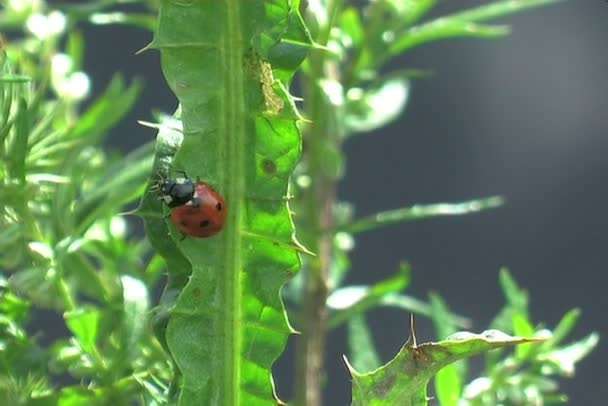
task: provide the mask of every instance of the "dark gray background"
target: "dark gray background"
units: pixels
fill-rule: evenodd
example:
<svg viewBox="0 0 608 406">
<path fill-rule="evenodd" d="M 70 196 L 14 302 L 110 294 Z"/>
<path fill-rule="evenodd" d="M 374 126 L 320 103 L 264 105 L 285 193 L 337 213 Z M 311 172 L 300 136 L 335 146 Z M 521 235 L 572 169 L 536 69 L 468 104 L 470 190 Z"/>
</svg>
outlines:
<svg viewBox="0 0 608 406">
<path fill-rule="evenodd" d="M 606 254 L 608 217 L 606 213 L 608 160 L 607 118 L 608 98 L 608 4 L 599 0 L 566 2 L 502 20 L 513 26 L 513 34 L 497 42 L 466 39 L 447 41 L 418 49 L 393 64 L 398 67 L 433 69 L 435 77 L 414 83 L 408 107 L 400 120 L 370 135 L 354 138 L 347 143 L 348 173 L 340 188 L 340 198 L 355 203 L 358 215 L 419 203 L 462 200 L 499 194 L 507 198 L 507 207 L 480 214 L 395 226 L 360 236 L 352 258 L 354 267 L 348 283 L 370 283 L 392 275 L 403 258 L 412 264 L 414 281 L 408 293 L 424 298 L 431 289 L 442 294 L 455 311 L 475 319 L 474 331 L 482 330 L 504 302 L 497 283 L 498 268 L 508 266 L 520 284 L 530 290 L 533 321 L 553 326 L 572 307 L 581 307 L 583 316 L 573 338 L 580 338 L 593 330 L 606 334 Z M 163 81 L 156 52 L 133 55 L 150 40 L 149 36 L 129 28 L 86 28 L 90 41 L 85 69 L 93 74 L 95 92 L 100 90 L 118 68 L 130 76 L 139 75 L 146 79 L 145 93 L 132 116 L 112 133 L 111 144 L 126 152 L 154 137 L 154 132 L 136 125 L 135 119 L 151 120 L 150 109 L 157 108 L 171 112 L 176 102 Z M 601 364 L 606 362 L 607 348 L 603 341 L 592 356 L 581 363 L 575 379 L 563 381 L 563 390 L 571 395 L 570 405 L 602 405 L 608 397 Z M 407 334 L 407 314 L 394 311 L 375 311 L 372 324 L 384 361 L 390 359 L 402 344 Z M 328 405 L 348 404 L 350 385 L 340 357 L 346 352 L 343 331 L 332 332 L 327 359 L 329 370 Z M 278 392 L 288 395 L 293 353 L 290 349 L 279 363 Z M 482 2 L 477 1 L 443 3 L 435 14 Z M 428 321 L 419 320 L 420 340 L 432 339 Z"/>
</svg>

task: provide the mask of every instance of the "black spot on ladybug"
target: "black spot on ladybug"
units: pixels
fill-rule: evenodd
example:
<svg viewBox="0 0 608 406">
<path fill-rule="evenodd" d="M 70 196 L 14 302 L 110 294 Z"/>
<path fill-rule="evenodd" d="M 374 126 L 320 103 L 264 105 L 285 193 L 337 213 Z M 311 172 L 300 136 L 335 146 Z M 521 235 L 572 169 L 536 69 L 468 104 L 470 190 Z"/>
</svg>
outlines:
<svg viewBox="0 0 608 406">
<path fill-rule="evenodd" d="M 270 175 L 274 175 L 277 171 L 277 167 L 275 162 L 269 159 L 265 159 L 262 163 L 262 168 L 266 174 Z"/>
<path fill-rule="evenodd" d="M 187 222 L 185 221 L 181 221 L 180 224 L 185 227 L 187 227 Z"/>
<path fill-rule="evenodd" d="M 216 209 L 217 211 L 221 211 L 222 210 L 222 206 L 221 203 L 218 202 L 216 205 Z"/>
<path fill-rule="evenodd" d="M 209 226 L 210 223 L 209 220 L 205 220 L 201 221 L 199 225 L 201 228 L 205 228 Z"/>
</svg>

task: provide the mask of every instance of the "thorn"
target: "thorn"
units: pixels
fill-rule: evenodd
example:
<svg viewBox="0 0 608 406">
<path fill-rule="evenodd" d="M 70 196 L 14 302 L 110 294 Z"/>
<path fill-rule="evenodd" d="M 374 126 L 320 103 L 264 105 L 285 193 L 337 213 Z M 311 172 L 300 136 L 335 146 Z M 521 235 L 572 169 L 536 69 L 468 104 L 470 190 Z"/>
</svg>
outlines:
<svg viewBox="0 0 608 406">
<path fill-rule="evenodd" d="M 413 313 L 411 314 L 410 315 L 410 331 L 409 336 L 405 344 L 407 346 L 413 348 L 417 348 L 417 340 L 415 328 L 415 321 Z"/>
<path fill-rule="evenodd" d="M 136 51 L 134 55 L 138 55 L 149 49 L 153 48 L 154 47 L 154 43 L 153 41 L 151 42 L 142 48 L 140 50 Z"/>
</svg>

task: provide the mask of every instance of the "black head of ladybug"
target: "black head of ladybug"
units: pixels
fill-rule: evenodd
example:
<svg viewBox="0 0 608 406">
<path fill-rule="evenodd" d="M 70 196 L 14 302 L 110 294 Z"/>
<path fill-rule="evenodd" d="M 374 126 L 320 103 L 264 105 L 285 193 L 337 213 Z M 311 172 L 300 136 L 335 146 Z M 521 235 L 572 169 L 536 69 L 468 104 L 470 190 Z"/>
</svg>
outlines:
<svg viewBox="0 0 608 406">
<path fill-rule="evenodd" d="M 168 207 L 173 208 L 189 203 L 192 200 L 195 193 L 195 184 L 186 176 L 179 178 L 169 178 L 160 180 L 157 186 L 161 200 L 162 200 L 166 203 Z"/>
</svg>

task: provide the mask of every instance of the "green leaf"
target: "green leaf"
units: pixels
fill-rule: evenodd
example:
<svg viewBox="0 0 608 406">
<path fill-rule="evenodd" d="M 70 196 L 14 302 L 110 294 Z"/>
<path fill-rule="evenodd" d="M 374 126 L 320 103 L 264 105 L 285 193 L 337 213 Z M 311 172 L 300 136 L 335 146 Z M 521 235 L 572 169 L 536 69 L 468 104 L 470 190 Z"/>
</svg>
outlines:
<svg viewBox="0 0 608 406">
<path fill-rule="evenodd" d="M 0 292 L 0 314 L 9 318 L 13 321 L 19 323 L 25 322 L 29 315 L 31 304 L 27 301 L 7 290 L 3 288 Z"/>
<path fill-rule="evenodd" d="M 101 318 L 101 312 L 95 308 L 82 306 L 75 310 L 66 312 L 64 316 L 67 326 L 76 337 L 82 349 L 89 354 L 94 354 L 97 350 L 96 345 L 98 337 L 99 325 Z"/>
<path fill-rule="evenodd" d="M 121 74 L 115 74 L 103 94 L 96 99 L 91 106 L 79 119 L 76 125 L 71 132 L 71 136 L 75 138 L 85 137 L 89 143 L 98 143 L 103 137 L 107 135 L 109 130 L 117 124 L 131 109 L 138 97 L 142 88 L 141 81 L 135 80 L 127 87 Z"/>
<path fill-rule="evenodd" d="M 407 103 L 409 92 L 409 82 L 406 78 L 392 76 L 370 88 L 364 90 L 356 88 L 348 90 L 347 108 L 345 122 L 348 130 L 358 132 L 366 132 L 383 126 L 397 119 Z"/>
<path fill-rule="evenodd" d="M 9 285 L 19 293 L 26 295 L 31 302 L 41 307 L 45 308 L 62 309 L 63 305 L 60 293 L 57 287 L 57 282 L 58 276 L 55 269 L 48 269 L 36 267 L 34 268 L 27 268 L 19 271 L 11 276 L 9 280 Z"/>
<path fill-rule="evenodd" d="M 565 314 L 552 332 L 552 336 L 545 342 L 540 346 L 543 350 L 552 348 L 556 346 L 560 343 L 571 333 L 579 319 L 582 312 L 578 309 L 573 309 Z"/>
<path fill-rule="evenodd" d="M 456 19 L 477 22 L 481 22 L 524 11 L 528 9 L 534 8 L 558 2 L 563 0 L 528 0 L 524 1 L 502 0 L 485 5 L 446 16 L 445 18 Z"/>
<path fill-rule="evenodd" d="M 148 292 L 146 286 L 139 280 L 128 275 L 122 275 L 121 279 L 123 291 L 123 327 L 120 331 L 123 344 L 121 349 L 126 354 L 129 359 L 135 359 L 137 355 L 141 352 L 141 348 L 137 347 L 146 329 L 147 321 L 147 315 L 149 304 Z"/>
<path fill-rule="evenodd" d="M 187 238 L 182 241 L 170 220 L 166 220 L 170 233 L 177 242 L 171 247 L 161 235 L 155 245 L 166 249 L 169 274 L 185 275 L 187 282 L 174 300 L 166 327 L 166 343 L 181 375 L 178 405 L 196 404 L 202 399 L 233 405 L 249 404 L 276 405 L 270 367 L 284 347 L 290 330 L 279 295 L 280 286 L 299 268 L 298 251 L 303 250 L 293 241 L 293 227 L 286 201 L 288 181 L 300 153 L 300 138 L 292 101 L 286 92 L 294 68 L 300 64 L 310 44 L 298 13 L 299 1 L 265 0 L 243 2 L 161 2 L 157 28 L 151 48 L 160 49 L 164 76 L 180 102 L 184 138 L 174 158 L 166 157 L 173 167 L 210 184 L 225 198 L 228 206 L 227 220 L 222 233 L 206 240 Z M 140 213 L 162 216 L 151 202 Z M 164 297 L 166 307 L 173 298 L 167 293 Z"/>
<path fill-rule="evenodd" d="M 468 201 L 457 203 L 444 203 L 425 205 L 418 205 L 407 208 L 402 208 L 378 213 L 355 221 L 342 227 L 341 230 L 355 233 L 373 230 L 388 225 L 408 222 L 443 216 L 464 215 L 498 207 L 503 204 L 503 198 L 496 196 L 488 198 Z"/>
<path fill-rule="evenodd" d="M 559 1 L 560 0 L 532 0 L 522 1 L 504 0 L 448 15 L 423 23 L 414 26 L 410 25 L 416 22 L 432 8 L 436 2 L 429 0 L 391 0 L 386 2 L 373 2 L 370 8 L 370 21 L 366 21 L 367 46 L 363 47 L 356 62 L 353 74 L 357 77 L 366 77 L 392 57 L 405 52 L 420 45 L 444 39 L 462 37 L 487 38 L 497 38 L 509 34 L 508 26 L 485 25 L 478 23 L 513 14 L 530 8 L 537 7 Z M 391 10 L 385 10 L 385 5 L 389 6 Z"/>
<path fill-rule="evenodd" d="M 435 379 L 435 389 L 440 406 L 456 406 L 458 405 L 463 386 L 463 378 L 456 363 L 446 366 L 437 372 Z"/>
<path fill-rule="evenodd" d="M 57 404 L 59 406 L 86 406 L 90 405 L 95 404 L 96 400 L 94 395 L 92 391 L 88 389 L 79 387 L 66 387 L 61 390 Z M 97 399 L 98 403 L 101 399 Z"/>
<path fill-rule="evenodd" d="M 358 9 L 354 7 L 348 7 L 342 12 L 340 26 L 343 34 L 347 35 L 353 48 L 359 48 L 364 37 L 364 29 Z"/>
<path fill-rule="evenodd" d="M 507 304 L 518 314 L 527 316 L 528 312 L 528 295 L 526 291 L 520 288 L 510 273 L 506 268 L 500 269 L 499 279 L 500 285 L 507 300 Z"/>
<path fill-rule="evenodd" d="M 391 5 L 397 14 L 401 24 L 407 26 L 417 21 L 432 9 L 436 4 L 436 0 L 387 0 L 386 3 Z"/>
<path fill-rule="evenodd" d="M 17 114 L 15 122 L 15 136 L 13 140 L 11 151 L 9 155 L 12 161 L 13 173 L 14 178 L 18 180 L 20 184 L 25 184 L 25 161 L 27 153 L 28 141 L 30 130 L 30 118 L 28 114 L 28 106 L 25 99 L 19 99 Z"/>
<path fill-rule="evenodd" d="M 438 399 L 442 406 L 457 406 L 462 391 L 463 381 L 466 377 L 467 369 L 463 359 L 447 366 L 440 370 L 435 377 L 435 387 Z M 430 298 L 432 313 L 432 319 L 435 331 L 435 335 L 440 339 L 447 337 L 457 331 L 458 327 L 458 323 L 450 311 L 444 300 L 436 293 L 431 293 Z"/>
<path fill-rule="evenodd" d="M 32 81 L 32 78 L 27 76 L 22 75 L 8 74 L 3 74 L 0 78 L 0 83 L 5 84 L 18 84 L 27 83 Z"/>
<path fill-rule="evenodd" d="M 370 287 L 366 286 L 349 286 L 338 289 L 329 296 L 326 303 L 327 307 L 334 312 L 330 317 L 327 325 L 333 328 L 341 324 L 353 316 L 361 314 L 377 304 L 385 296 L 399 292 L 404 289 L 409 285 L 411 278 L 411 271 L 409 265 L 404 263 L 400 269 L 399 273 L 389 278 L 377 283 Z"/>
<path fill-rule="evenodd" d="M 504 0 L 442 17 L 427 23 L 412 27 L 402 33 L 398 34 L 390 46 L 389 52 L 394 55 L 424 43 L 448 38 L 459 37 L 494 38 L 503 36 L 509 33 L 509 27 L 480 25 L 476 23 L 516 13 L 528 9 L 556 2 L 560 0 L 534 0 L 520 1 Z"/>
<path fill-rule="evenodd" d="M 170 170 L 172 160 L 182 142 L 183 136 L 181 130 L 181 123 L 171 117 L 161 116 L 155 149 L 152 177 L 143 196 L 140 206 L 133 212 L 143 218 L 147 236 L 152 246 L 160 256 L 164 258 L 168 268 L 167 283 L 161 297 L 160 302 L 152 317 L 152 322 L 155 334 L 157 338 L 165 350 L 169 351 L 166 336 L 166 331 L 170 311 L 175 304 L 176 298 L 187 282 L 192 269 L 190 264 L 178 248 L 176 242 L 170 237 L 168 226 L 163 219 L 162 208 L 157 192 L 153 193 L 151 186 L 155 184 L 160 174 L 167 174 Z"/>
<path fill-rule="evenodd" d="M 347 322 L 348 332 L 349 360 L 358 371 L 369 372 L 381 366 L 381 361 L 379 356 L 368 324 L 363 314 L 355 314 Z"/>
<path fill-rule="evenodd" d="M 140 13 L 108 12 L 110 13 L 94 13 L 90 15 L 89 20 L 92 24 L 100 25 L 117 24 L 124 24 L 138 27 L 152 31 L 155 27 L 156 22 L 153 16 L 148 14 Z"/>
<path fill-rule="evenodd" d="M 520 288 L 507 269 L 500 269 L 499 280 L 504 295 L 508 303 L 491 324 L 495 328 L 500 328 L 518 335 L 533 335 L 535 330 L 529 318 L 528 299 L 528 294 L 524 289 Z M 520 356 L 526 355 L 520 352 Z M 525 352 L 527 350 L 520 350 Z"/>
<path fill-rule="evenodd" d="M 75 235 L 81 235 L 97 220 L 115 215 L 119 208 L 141 197 L 143 187 L 153 165 L 153 143 L 148 143 L 135 150 L 120 160 L 108 166 L 104 174 L 98 178 L 96 187 L 83 193 L 76 202 L 73 216 L 78 226 Z"/>
<path fill-rule="evenodd" d="M 446 303 L 438 293 L 433 292 L 429 294 L 431 307 L 433 324 L 435 332 L 435 336 L 439 339 L 442 339 L 456 332 L 459 326 L 457 321 L 449 309 Z"/>
<path fill-rule="evenodd" d="M 433 310 L 431 305 L 421 300 L 408 295 L 400 294 L 387 294 L 378 303 L 379 306 L 391 307 L 403 310 L 409 313 L 413 313 L 418 315 L 422 315 L 426 317 L 432 318 Z M 450 317 L 459 328 L 469 328 L 471 325 L 471 321 L 465 317 L 453 314 Z"/>
<path fill-rule="evenodd" d="M 347 362 L 353 381 L 352 406 L 391 406 L 395 405 L 412 406 L 420 406 L 427 405 L 426 387 L 431 378 L 444 367 L 458 360 L 476 355 L 493 349 L 542 341 L 537 339 L 525 338 L 510 336 L 496 330 L 488 330 L 478 334 L 463 332 L 454 334 L 443 341 L 426 343 L 418 345 L 413 331 L 408 340 L 394 359 L 382 367 L 370 373 L 362 374 L 358 372 Z"/>
<path fill-rule="evenodd" d="M 573 376 L 575 372 L 575 364 L 588 355 L 597 345 L 599 341 L 599 334 L 593 333 L 574 343 L 557 349 L 545 354 L 539 355 L 539 360 L 552 364 L 552 367 L 545 366 L 545 372 L 549 372 L 550 369 L 554 369 L 559 373 L 566 376 Z"/>
<path fill-rule="evenodd" d="M 504 26 L 497 26 L 481 25 L 466 21 L 451 19 L 444 17 L 428 23 L 410 28 L 402 35 L 398 36 L 390 46 L 388 52 L 392 55 L 396 55 L 425 43 L 437 41 L 443 39 L 458 37 L 470 37 L 488 39 L 498 38 L 507 35 L 510 31 L 508 27 Z"/>
</svg>

